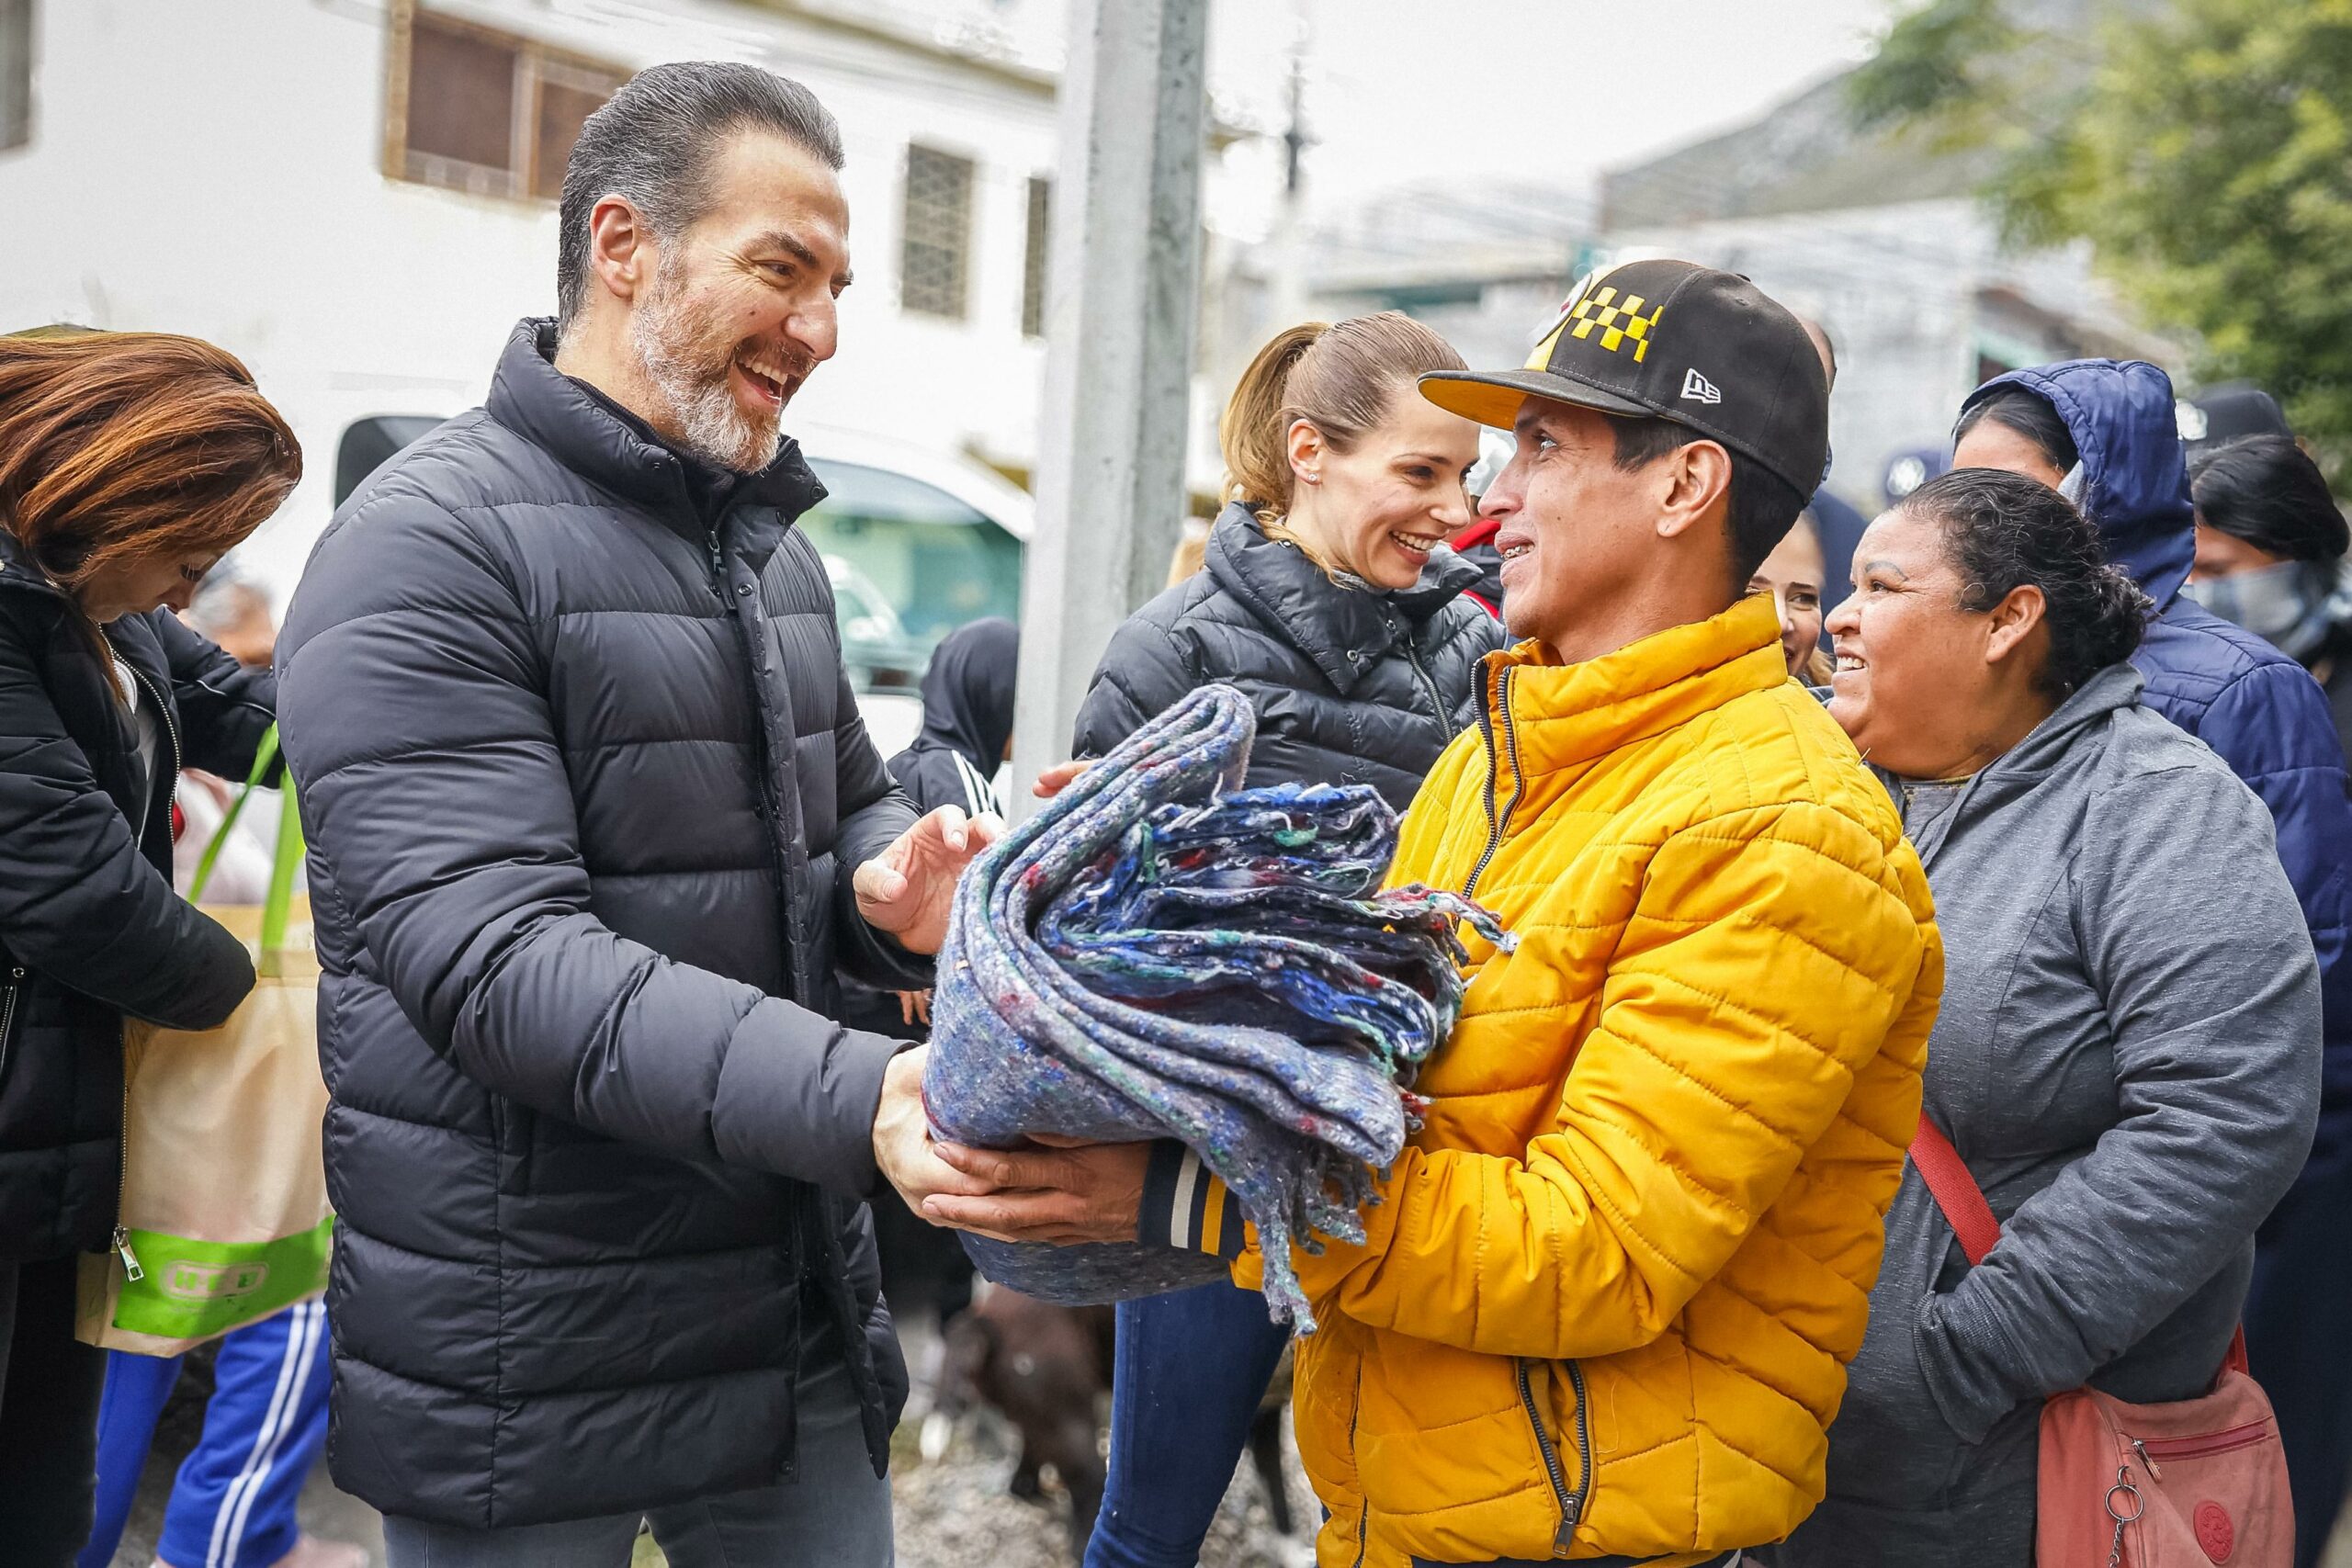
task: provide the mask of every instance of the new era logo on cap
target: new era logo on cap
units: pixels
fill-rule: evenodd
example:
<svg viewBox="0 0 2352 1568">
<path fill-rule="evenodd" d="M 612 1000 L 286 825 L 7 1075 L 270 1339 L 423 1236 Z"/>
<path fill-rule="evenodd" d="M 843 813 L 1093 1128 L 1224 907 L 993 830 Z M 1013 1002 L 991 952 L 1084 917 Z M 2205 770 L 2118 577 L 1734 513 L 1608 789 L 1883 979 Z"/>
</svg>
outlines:
<svg viewBox="0 0 2352 1568">
<path fill-rule="evenodd" d="M 1710 405 L 1721 404 L 1723 399 L 1720 390 L 1694 368 L 1688 368 L 1685 373 L 1679 398 Z"/>
<path fill-rule="evenodd" d="M 1584 281 L 1521 367 L 1507 371 L 1439 371 L 1421 377 L 1421 390 L 1433 403 L 1479 422 L 1509 430 L 1530 398 L 1577 405 L 1616 418 L 1671 419 L 1755 460 L 1803 495 L 1816 488 L 1826 459 L 1827 380 L 1820 356 L 1799 320 L 1742 276 L 1683 261 L 1647 258 L 1621 264 Z"/>
</svg>

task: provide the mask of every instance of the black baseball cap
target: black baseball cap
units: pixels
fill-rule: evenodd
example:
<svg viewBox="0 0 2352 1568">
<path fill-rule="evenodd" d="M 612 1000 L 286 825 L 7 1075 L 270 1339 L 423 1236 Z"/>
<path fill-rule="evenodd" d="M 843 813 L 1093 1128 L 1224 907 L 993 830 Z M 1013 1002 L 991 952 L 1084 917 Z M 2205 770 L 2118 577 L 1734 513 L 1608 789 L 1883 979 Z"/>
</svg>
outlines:
<svg viewBox="0 0 2352 1568">
<path fill-rule="evenodd" d="M 1684 261 L 1658 259 L 1625 263 L 1586 279 L 1521 369 L 1494 372 L 1433 372 L 1419 378 L 1422 394 L 1435 404 L 1483 424 L 1510 429 L 1527 397 L 1548 399 L 1623 417 L 1659 417 L 1677 422 L 1757 462 L 1804 497 L 1821 484 L 1827 458 L 1827 381 L 1818 351 L 1798 318 L 1742 276 Z"/>
</svg>

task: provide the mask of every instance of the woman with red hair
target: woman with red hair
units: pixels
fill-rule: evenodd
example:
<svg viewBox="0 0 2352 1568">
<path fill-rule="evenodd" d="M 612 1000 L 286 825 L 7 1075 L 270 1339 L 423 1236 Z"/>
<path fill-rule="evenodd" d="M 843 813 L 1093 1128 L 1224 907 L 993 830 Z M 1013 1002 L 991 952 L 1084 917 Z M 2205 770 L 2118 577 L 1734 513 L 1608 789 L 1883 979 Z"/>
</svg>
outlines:
<svg viewBox="0 0 2352 1568">
<path fill-rule="evenodd" d="M 78 333 L 0 339 L 0 1536 L 12 1563 L 48 1568 L 70 1562 L 91 1526 L 96 1418 L 106 1357 L 74 1340 L 76 1254 L 117 1246 L 123 1098 L 120 1028 L 126 1016 L 191 1031 L 221 1023 L 254 984 L 244 944 L 173 891 L 171 795 L 181 765 L 244 777 L 274 715 L 269 674 L 246 670 L 175 619 L 214 563 L 272 513 L 300 478 L 300 453 L 288 428 L 234 356 L 198 340 L 160 333 Z"/>
</svg>

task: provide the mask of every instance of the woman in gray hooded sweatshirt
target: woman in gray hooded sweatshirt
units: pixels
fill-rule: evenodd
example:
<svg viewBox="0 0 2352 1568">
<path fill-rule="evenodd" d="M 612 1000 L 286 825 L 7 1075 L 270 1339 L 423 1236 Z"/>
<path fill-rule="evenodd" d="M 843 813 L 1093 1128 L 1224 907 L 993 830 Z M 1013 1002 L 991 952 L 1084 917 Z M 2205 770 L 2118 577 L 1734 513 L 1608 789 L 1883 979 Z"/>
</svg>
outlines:
<svg viewBox="0 0 2352 1568">
<path fill-rule="evenodd" d="M 2003 1224 L 1999 1245 L 1973 1269 L 1914 1168 L 1893 1204 L 1869 1324 L 1830 1441 L 1826 1502 L 1772 1557 L 1780 1568 L 1855 1563 L 2025 1568 L 2033 1561 L 2039 1411 L 2045 1397 L 2088 1383 L 2132 1403 L 2189 1399 L 2210 1388 L 2235 1328 L 2252 1266 L 2254 1231 L 2301 1168 L 2316 1114 L 2321 1033 L 2317 967 L 2303 918 L 2276 856 L 2267 810 L 2210 750 L 2139 705 L 2142 678 L 2126 661 L 2139 641 L 2148 602 L 2102 555 L 2096 532 L 2056 491 L 2005 472 L 1966 468 L 1927 483 L 1869 528 L 1854 556 L 1855 593 L 1828 620 L 1837 656 L 1829 709 L 1894 792 L 1928 875 L 1947 950 L 1945 988 L 1924 1079 L 1924 1112 L 1951 1136 Z"/>
</svg>

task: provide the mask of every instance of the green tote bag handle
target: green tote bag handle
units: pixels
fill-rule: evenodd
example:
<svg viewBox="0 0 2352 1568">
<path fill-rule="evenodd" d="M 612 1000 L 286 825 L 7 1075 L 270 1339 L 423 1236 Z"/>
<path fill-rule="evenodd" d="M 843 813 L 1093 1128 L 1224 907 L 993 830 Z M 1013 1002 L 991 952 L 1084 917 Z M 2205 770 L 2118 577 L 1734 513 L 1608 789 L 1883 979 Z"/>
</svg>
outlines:
<svg viewBox="0 0 2352 1568">
<path fill-rule="evenodd" d="M 258 973 L 265 977 L 280 975 L 295 874 L 306 851 L 290 771 L 284 782 L 284 803 L 273 857 L 272 873 L 263 908 L 259 942 L 261 953 Z M 193 876 L 188 896 L 191 902 L 199 901 L 221 853 L 252 794 L 278 757 L 278 729 L 274 723 L 261 739 L 249 776 L 209 842 Z"/>
</svg>

